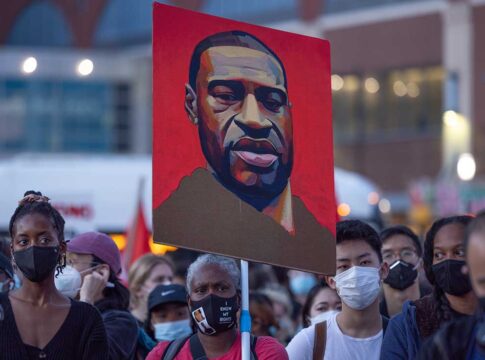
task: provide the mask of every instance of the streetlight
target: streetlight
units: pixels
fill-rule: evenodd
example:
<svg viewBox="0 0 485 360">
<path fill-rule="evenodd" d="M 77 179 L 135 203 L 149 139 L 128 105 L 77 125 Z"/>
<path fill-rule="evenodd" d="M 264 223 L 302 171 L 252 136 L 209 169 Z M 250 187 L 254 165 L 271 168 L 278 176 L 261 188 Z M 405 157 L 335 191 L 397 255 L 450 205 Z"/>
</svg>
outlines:
<svg viewBox="0 0 485 360">
<path fill-rule="evenodd" d="M 29 74 L 34 73 L 37 67 L 37 61 L 35 57 L 29 57 L 25 59 L 22 64 L 22 70 L 25 74 Z"/>
<path fill-rule="evenodd" d="M 461 154 L 457 163 L 457 173 L 460 179 L 464 181 L 469 181 L 473 179 L 475 175 L 476 169 L 476 165 L 475 160 L 472 154 L 468 153 L 465 153 Z"/>
<path fill-rule="evenodd" d="M 442 173 L 447 179 L 456 176 L 457 160 L 461 154 L 466 154 L 470 152 L 471 134 L 471 130 L 469 120 L 460 113 L 450 110 L 444 112 L 443 117 L 442 140 Z"/>
<path fill-rule="evenodd" d="M 84 59 L 78 63 L 77 67 L 77 71 L 80 76 L 86 76 L 90 75 L 93 71 L 94 68 L 94 64 L 92 60 L 88 59 Z"/>
</svg>

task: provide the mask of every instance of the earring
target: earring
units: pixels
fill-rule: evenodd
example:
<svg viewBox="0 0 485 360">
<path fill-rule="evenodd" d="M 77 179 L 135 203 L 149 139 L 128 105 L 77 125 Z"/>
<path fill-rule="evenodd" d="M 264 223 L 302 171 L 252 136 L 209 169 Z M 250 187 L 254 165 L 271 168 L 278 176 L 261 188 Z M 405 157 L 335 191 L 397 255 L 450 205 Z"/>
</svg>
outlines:
<svg viewBox="0 0 485 360">
<path fill-rule="evenodd" d="M 197 116 L 195 116 L 193 120 L 194 125 L 198 125 L 199 120 Z"/>
</svg>

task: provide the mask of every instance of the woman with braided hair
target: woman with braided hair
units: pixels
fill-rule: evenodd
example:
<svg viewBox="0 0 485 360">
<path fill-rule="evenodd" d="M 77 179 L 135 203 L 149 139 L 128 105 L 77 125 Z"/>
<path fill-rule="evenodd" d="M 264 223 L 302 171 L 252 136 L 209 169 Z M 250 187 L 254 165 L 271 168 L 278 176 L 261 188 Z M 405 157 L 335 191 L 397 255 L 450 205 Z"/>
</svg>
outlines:
<svg viewBox="0 0 485 360">
<path fill-rule="evenodd" d="M 65 267 L 66 245 L 64 238 L 64 220 L 59 213 L 40 192 L 27 191 L 10 220 L 9 231 L 12 239 L 11 246 L 13 262 L 22 275 L 22 287 L 7 294 L 0 294 L 0 357 L 5 360 L 42 359 L 106 359 L 108 355 L 108 345 L 105 331 L 101 317 L 97 310 L 90 305 L 72 300 L 60 293 L 55 287 L 54 278 Z"/>
<path fill-rule="evenodd" d="M 433 292 L 418 300 L 405 302 L 401 313 L 390 320 L 383 342 L 381 354 L 381 359 L 415 359 L 422 342 L 438 331 L 440 327 L 451 320 L 473 315 L 477 307 L 477 299 L 473 293 L 468 275 L 464 273 L 465 258 L 464 243 L 466 227 L 473 217 L 467 216 L 453 216 L 440 219 L 434 222 L 427 234 L 424 245 L 423 264 L 428 281 L 433 285 Z"/>
</svg>

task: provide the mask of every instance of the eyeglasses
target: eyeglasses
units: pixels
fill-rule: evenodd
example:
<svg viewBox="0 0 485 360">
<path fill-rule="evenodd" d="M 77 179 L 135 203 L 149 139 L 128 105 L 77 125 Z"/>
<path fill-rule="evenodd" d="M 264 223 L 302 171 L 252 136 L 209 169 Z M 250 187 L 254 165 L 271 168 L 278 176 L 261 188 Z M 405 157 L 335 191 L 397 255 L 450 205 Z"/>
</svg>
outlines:
<svg viewBox="0 0 485 360">
<path fill-rule="evenodd" d="M 383 260 L 389 264 L 391 264 L 397 260 L 402 260 L 408 263 L 414 264 L 418 259 L 419 258 L 418 254 L 414 251 L 409 249 L 404 249 L 400 251 L 384 251 L 383 254 Z"/>
</svg>

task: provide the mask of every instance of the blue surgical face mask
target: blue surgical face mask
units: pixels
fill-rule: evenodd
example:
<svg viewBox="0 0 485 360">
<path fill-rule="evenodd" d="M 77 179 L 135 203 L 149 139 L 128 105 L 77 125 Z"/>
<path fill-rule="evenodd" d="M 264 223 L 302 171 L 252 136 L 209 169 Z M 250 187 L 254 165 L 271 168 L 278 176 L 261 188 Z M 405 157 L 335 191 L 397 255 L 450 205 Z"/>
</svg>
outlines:
<svg viewBox="0 0 485 360">
<path fill-rule="evenodd" d="M 178 321 L 154 324 L 155 339 L 158 341 L 171 341 L 177 339 L 186 337 L 192 334 L 192 331 L 190 319 L 186 319 Z"/>
<path fill-rule="evenodd" d="M 291 290 L 294 295 L 307 295 L 311 288 L 316 285 L 317 281 L 313 275 L 309 274 L 302 274 L 294 277 L 290 278 L 290 288 Z"/>
</svg>

